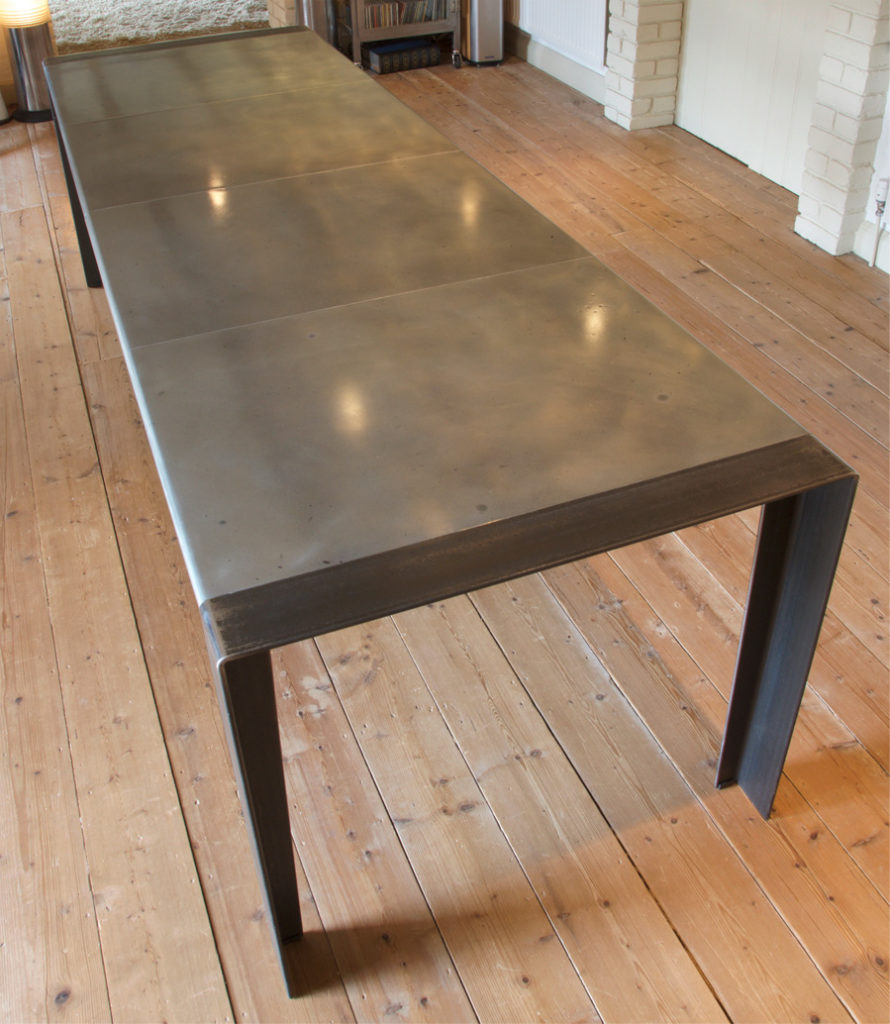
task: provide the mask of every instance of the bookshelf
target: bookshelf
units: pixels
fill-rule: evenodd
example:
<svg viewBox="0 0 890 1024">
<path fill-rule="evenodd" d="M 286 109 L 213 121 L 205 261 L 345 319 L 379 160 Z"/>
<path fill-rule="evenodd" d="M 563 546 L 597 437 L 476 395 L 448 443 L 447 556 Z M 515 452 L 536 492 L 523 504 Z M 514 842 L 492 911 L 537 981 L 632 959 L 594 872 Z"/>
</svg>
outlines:
<svg viewBox="0 0 890 1024">
<path fill-rule="evenodd" d="M 410 37 L 450 34 L 452 38 L 452 63 L 460 67 L 460 0 L 336 0 L 338 46 L 358 64 L 362 64 L 362 49 L 364 45 Z"/>
</svg>

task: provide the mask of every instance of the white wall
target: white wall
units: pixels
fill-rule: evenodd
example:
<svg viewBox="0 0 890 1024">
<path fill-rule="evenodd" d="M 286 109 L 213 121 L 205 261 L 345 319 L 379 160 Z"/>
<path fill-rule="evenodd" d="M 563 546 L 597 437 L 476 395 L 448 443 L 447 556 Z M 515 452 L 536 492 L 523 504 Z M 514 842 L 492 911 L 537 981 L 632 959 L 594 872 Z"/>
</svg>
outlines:
<svg viewBox="0 0 890 1024">
<path fill-rule="evenodd" d="M 506 26 L 505 43 L 508 50 L 601 103 L 605 95 L 605 47 L 608 0 L 505 0 L 504 9 Z"/>
<path fill-rule="evenodd" d="M 824 0 L 686 0 L 679 86 L 675 121 L 678 125 L 743 161 L 756 171 L 799 195 L 830 2 Z"/>
</svg>

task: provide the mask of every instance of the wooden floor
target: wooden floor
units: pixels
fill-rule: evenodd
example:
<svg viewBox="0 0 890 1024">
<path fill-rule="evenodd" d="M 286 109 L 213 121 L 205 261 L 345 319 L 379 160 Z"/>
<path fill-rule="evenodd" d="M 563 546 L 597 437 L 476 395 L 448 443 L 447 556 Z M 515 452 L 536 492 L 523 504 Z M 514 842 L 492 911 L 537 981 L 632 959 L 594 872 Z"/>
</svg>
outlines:
<svg viewBox="0 0 890 1024">
<path fill-rule="evenodd" d="M 743 515 L 284 650 L 275 663 L 307 934 L 294 953 L 304 994 L 287 1001 L 275 962 L 210 681 L 200 626 L 102 294 L 85 289 L 51 125 L 0 128 L 0 279 L 8 293 L 0 323 L 3 435 L 2 712 L 0 720 L 0 1011 L 3 1021 L 657 1021 L 886 1021 L 888 1017 L 888 278 L 852 257 L 832 258 L 792 234 L 795 197 L 674 127 L 628 134 L 605 120 L 600 107 L 516 60 L 498 68 L 420 71 L 381 82 L 590 249 L 858 469 L 862 480 L 825 627 L 772 819 L 760 820 L 740 790 L 711 788 L 758 516 Z"/>
</svg>

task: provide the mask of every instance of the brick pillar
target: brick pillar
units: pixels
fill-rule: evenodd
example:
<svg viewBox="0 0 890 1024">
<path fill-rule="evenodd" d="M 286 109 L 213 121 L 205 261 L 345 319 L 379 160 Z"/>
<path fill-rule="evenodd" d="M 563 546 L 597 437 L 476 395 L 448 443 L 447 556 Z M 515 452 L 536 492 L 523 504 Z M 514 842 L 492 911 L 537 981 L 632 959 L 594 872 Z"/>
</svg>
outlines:
<svg viewBox="0 0 890 1024">
<path fill-rule="evenodd" d="M 610 0 L 607 45 L 605 115 L 628 130 L 673 124 L 675 111 L 682 29 L 683 0 Z"/>
<path fill-rule="evenodd" d="M 886 103 L 890 62 L 890 27 L 888 23 L 888 0 L 832 0 L 827 28 L 795 228 L 796 232 L 835 256 L 852 250 L 857 229 L 863 220 Z"/>
</svg>

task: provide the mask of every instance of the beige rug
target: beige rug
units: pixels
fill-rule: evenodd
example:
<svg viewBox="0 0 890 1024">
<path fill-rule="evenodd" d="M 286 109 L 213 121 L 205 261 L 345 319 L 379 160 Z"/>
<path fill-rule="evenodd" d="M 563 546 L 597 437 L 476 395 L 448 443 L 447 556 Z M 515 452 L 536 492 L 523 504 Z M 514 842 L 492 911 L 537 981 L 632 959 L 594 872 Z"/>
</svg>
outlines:
<svg viewBox="0 0 890 1024">
<path fill-rule="evenodd" d="M 58 49 L 62 53 L 219 32 L 268 26 L 268 12 L 266 0 L 50 0 L 54 32 Z"/>
</svg>

